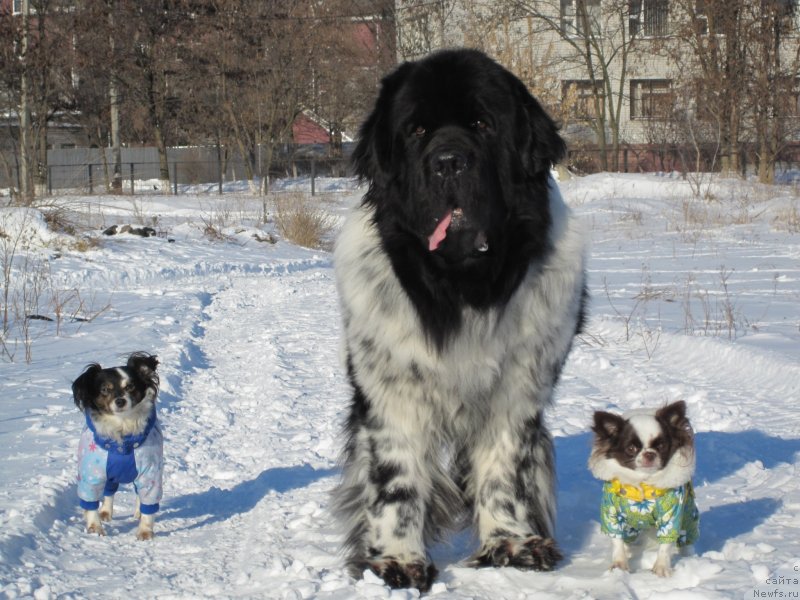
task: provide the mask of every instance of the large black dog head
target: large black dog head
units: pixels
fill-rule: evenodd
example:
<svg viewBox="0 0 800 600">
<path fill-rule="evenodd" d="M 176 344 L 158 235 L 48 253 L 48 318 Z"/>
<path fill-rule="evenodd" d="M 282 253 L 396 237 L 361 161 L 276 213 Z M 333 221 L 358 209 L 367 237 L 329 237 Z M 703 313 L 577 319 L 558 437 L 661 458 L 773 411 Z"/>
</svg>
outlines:
<svg viewBox="0 0 800 600">
<path fill-rule="evenodd" d="M 385 78 L 374 109 L 364 124 L 353 157 L 356 174 L 371 184 L 365 201 L 376 204 L 378 221 L 383 235 L 401 235 L 404 244 L 415 244 L 435 260 L 451 269 L 467 268 L 504 256 L 520 245 L 534 242 L 524 232 L 507 230 L 511 222 L 515 228 L 522 222 L 544 234 L 548 226 L 547 175 L 552 165 L 561 160 L 566 150 L 555 124 L 518 78 L 486 56 L 475 50 L 446 50 L 416 62 L 406 62 Z M 544 246 L 547 240 L 539 239 L 534 245 Z"/>
</svg>

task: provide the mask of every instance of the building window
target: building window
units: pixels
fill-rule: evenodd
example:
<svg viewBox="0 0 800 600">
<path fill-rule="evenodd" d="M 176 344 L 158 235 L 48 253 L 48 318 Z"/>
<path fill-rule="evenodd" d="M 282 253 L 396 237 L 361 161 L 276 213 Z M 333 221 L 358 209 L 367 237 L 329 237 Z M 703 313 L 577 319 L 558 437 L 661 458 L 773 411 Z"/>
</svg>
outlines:
<svg viewBox="0 0 800 600">
<path fill-rule="evenodd" d="M 604 94 L 603 85 L 601 81 L 592 82 L 591 80 L 570 80 L 562 82 L 562 100 L 565 106 L 570 107 L 571 114 L 578 119 L 589 120 L 596 118 L 597 114 L 595 100 L 600 101 L 602 111 L 602 104 L 604 101 Z"/>
<path fill-rule="evenodd" d="M 600 31 L 600 18 L 601 0 L 560 0 L 560 15 L 562 32 L 566 35 L 571 36 L 585 36 L 591 33 Z"/>
<path fill-rule="evenodd" d="M 14 14 L 18 14 L 22 12 L 22 0 L 13 0 L 13 6 L 12 10 Z"/>
<path fill-rule="evenodd" d="M 662 37 L 668 35 L 668 0 L 630 0 L 629 5 L 629 25 L 631 37 L 635 36 L 656 37 Z"/>
<path fill-rule="evenodd" d="M 630 104 L 631 114 L 631 119 L 670 119 L 674 110 L 674 95 L 670 80 L 632 80 L 630 84 L 631 88 L 631 100 Z"/>
</svg>

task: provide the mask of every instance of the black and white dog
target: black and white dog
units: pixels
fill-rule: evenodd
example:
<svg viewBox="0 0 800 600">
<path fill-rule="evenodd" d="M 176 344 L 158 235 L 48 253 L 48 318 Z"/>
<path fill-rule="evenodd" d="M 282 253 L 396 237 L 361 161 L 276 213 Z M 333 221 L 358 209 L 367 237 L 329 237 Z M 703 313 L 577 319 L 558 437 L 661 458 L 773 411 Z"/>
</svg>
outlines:
<svg viewBox="0 0 800 600">
<path fill-rule="evenodd" d="M 601 531 L 612 539 L 612 569 L 629 570 L 630 545 L 638 539 L 641 531 L 650 529 L 655 530 L 659 548 L 652 570 L 657 576 L 666 577 L 672 575 L 671 558 L 674 548 L 694 544 L 699 534 L 699 514 L 691 481 L 695 469 L 696 459 L 693 429 L 686 414 L 686 402 L 678 401 L 658 409 L 640 409 L 621 416 L 598 410 L 594 415 L 594 442 L 588 465 L 593 475 L 604 482 L 601 506 Z"/>
<path fill-rule="evenodd" d="M 356 578 L 369 568 L 393 587 L 429 588 L 436 573 L 425 548 L 443 528 L 457 524 L 466 510 L 471 511 L 481 544 L 470 564 L 551 570 L 561 556 L 553 538 L 555 518 L 554 445 L 543 418 L 573 340 L 582 323 L 585 302 L 584 239 L 549 172 L 566 150 L 553 122 L 517 78 L 477 50 L 442 51 L 418 62 L 406 63 L 385 78 L 374 109 L 364 124 L 354 156 L 355 172 L 370 185 L 368 193 L 341 230 L 334 256 L 344 327 L 347 368 L 354 393 L 346 427 L 343 481 L 335 493 L 336 506 L 347 531 L 348 568 Z"/>
<path fill-rule="evenodd" d="M 141 540 L 152 539 L 155 516 L 162 496 L 163 456 L 163 439 L 156 413 L 156 401 L 159 385 L 157 357 L 144 353 L 133 353 L 124 366 L 105 368 L 96 363 L 90 364 L 72 384 L 74 403 L 84 413 L 86 422 L 78 448 L 78 493 L 80 505 L 84 510 L 88 533 L 106 535 L 101 521 L 110 521 L 113 515 L 113 498 L 120 484 L 133 483 L 138 496 L 134 518 L 139 520 L 136 537 Z"/>
</svg>

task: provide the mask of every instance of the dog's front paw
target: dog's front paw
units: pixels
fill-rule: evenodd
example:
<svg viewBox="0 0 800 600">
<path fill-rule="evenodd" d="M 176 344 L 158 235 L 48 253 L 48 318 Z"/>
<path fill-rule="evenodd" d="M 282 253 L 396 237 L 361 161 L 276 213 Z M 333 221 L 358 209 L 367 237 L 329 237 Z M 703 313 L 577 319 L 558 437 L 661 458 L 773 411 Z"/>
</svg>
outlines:
<svg viewBox="0 0 800 600">
<path fill-rule="evenodd" d="M 429 590 L 438 572 L 434 565 L 421 558 L 416 560 L 402 561 L 390 556 L 368 559 L 364 565 L 379 577 L 391 588 L 417 588 L 421 593 Z"/>
<path fill-rule="evenodd" d="M 662 562 L 657 561 L 652 568 L 652 572 L 659 577 L 665 578 L 672 577 L 673 571 L 670 565 L 661 563 Z"/>
<path fill-rule="evenodd" d="M 674 547 L 668 543 L 664 543 L 659 546 L 659 548 L 656 560 L 652 568 L 653 573 L 662 578 L 671 577 L 673 572 L 671 566 L 671 555 Z"/>
<path fill-rule="evenodd" d="M 153 532 L 155 519 L 153 515 L 144 514 L 140 516 L 140 519 L 136 534 L 136 538 L 141 541 L 152 540 L 154 536 Z"/>
<path fill-rule="evenodd" d="M 562 555 L 553 539 L 534 535 L 529 537 L 520 537 L 516 536 L 494 539 L 484 543 L 480 550 L 468 561 L 469 565 L 475 567 L 492 566 L 497 567 L 510 566 L 525 570 L 548 571 L 553 569 L 558 561 L 562 559 Z"/>
<path fill-rule="evenodd" d="M 84 514 L 86 526 L 86 533 L 102 536 L 107 535 L 101 523 L 101 517 L 96 510 L 87 510 Z"/>
<path fill-rule="evenodd" d="M 629 566 L 627 560 L 615 560 L 608 569 L 613 571 L 613 570 L 617 569 L 628 572 L 629 570 Z"/>
</svg>

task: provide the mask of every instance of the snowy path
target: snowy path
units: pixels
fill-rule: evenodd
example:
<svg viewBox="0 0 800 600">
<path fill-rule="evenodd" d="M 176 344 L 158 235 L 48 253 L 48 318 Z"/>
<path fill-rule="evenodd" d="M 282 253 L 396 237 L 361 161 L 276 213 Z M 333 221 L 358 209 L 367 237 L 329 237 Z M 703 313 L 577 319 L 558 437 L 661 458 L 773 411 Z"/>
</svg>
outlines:
<svg viewBox="0 0 800 600">
<path fill-rule="evenodd" d="M 302 263 L 273 275 L 231 278 L 224 288 L 201 294 L 190 337 L 165 352 L 180 355 L 180 371 L 167 364 L 162 366 L 162 420 L 165 434 L 167 459 L 164 503 L 157 522 L 156 544 L 132 544 L 132 493 L 124 489 L 118 494 L 117 513 L 105 539 L 84 535 L 74 506 L 75 484 L 56 496 L 54 506 L 37 514 L 38 529 L 28 540 L 6 540 L 4 551 L 21 551 L 22 561 L 3 572 L 4 583 L 19 580 L 19 592 L 38 590 L 59 595 L 78 589 L 80 597 L 119 597 L 123 590 L 152 598 L 166 591 L 165 586 L 197 597 L 219 595 L 249 596 L 263 593 L 266 587 L 279 598 L 292 588 L 305 595 L 315 587 L 303 581 L 307 569 L 337 568 L 337 541 L 324 508 L 335 474 L 336 434 L 344 390 L 338 363 L 338 323 L 328 317 L 336 312 L 330 263 L 326 260 Z M 286 581 L 276 587 L 275 576 L 281 574 Z M 340 587 L 349 585 L 340 572 Z M 123 545 L 125 560 L 116 553 Z"/>
</svg>

